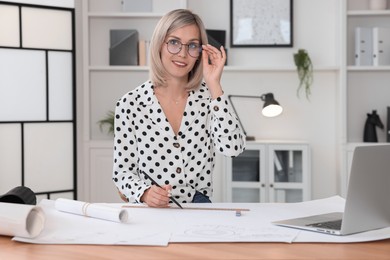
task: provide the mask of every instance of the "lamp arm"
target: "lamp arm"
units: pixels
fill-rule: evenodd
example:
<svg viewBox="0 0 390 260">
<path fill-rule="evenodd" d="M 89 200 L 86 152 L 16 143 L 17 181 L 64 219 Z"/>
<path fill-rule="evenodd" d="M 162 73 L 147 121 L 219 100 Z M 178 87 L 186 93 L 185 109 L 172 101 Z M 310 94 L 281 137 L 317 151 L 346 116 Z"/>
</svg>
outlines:
<svg viewBox="0 0 390 260">
<path fill-rule="evenodd" d="M 228 95 L 228 98 L 230 102 L 234 112 L 235 113 L 242 130 L 243 130 L 244 134 L 247 135 L 247 134 L 244 128 L 238 115 L 234 105 L 231 98 L 233 97 L 242 98 L 261 98 L 260 96 L 256 96 L 242 95 Z"/>
<path fill-rule="evenodd" d="M 231 99 L 232 95 L 228 95 L 229 102 L 230 102 L 234 112 L 238 120 L 240 126 L 243 131 L 243 132 L 246 136 L 246 132 L 244 128 L 238 115 L 234 105 Z"/>
</svg>

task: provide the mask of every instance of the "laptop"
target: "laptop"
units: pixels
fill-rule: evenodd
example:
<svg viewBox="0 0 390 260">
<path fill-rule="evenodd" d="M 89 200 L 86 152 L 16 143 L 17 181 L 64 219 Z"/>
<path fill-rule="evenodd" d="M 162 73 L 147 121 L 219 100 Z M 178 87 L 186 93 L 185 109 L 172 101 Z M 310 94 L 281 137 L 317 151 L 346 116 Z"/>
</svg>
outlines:
<svg viewBox="0 0 390 260">
<path fill-rule="evenodd" d="M 368 145 L 356 147 L 353 156 L 344 212 L 333 212 L 324 214 L 291 219 L 273 222 L 273 224 L 281 226 L 296 228 L 335 235 L 347 235 L 386 227 L 390 227 L 390 145 Z"/>
</svg>

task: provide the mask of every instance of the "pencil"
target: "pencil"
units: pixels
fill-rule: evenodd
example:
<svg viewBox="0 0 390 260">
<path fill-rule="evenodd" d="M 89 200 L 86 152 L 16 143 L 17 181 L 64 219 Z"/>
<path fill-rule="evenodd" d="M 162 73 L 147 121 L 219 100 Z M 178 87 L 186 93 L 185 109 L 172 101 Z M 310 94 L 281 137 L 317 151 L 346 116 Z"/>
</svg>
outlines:
<svg viewBox="0 0 390 260">
<path fill-rule="evenodd" d="M 145 175 L 145 176 L 151 180 L 152 184 L 153 184 L 161 188 L 162 188 L 156 181 L 151 178 L 148 174 L 141 170 L 140 172 Z M 184 208 L 171 196 L 170 198 L 172 202 L 173 202 L 179 207 L 182 209 Z"/>
</svg>

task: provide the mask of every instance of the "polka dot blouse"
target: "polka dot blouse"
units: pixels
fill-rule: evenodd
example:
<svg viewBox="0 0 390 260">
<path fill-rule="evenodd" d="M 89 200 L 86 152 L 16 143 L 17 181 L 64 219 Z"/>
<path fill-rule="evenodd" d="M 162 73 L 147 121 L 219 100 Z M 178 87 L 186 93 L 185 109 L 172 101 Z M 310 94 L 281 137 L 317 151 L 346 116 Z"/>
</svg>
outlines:
<svg viewBox="0 0 390 260">
<path fill-rule="evenodd" d="M 115 113 L 114 163 L 113 180 L 119 191 L 132 203 L 139 203 L 144 191 L 151 186 L 151 182 L 140 171 L 144 171 L 162 186 L 168 184 L 172 186 L 172 195 L 181 203 L 191 202 L 196 190 L 210 197 L 212 193 L 212 174 L 215 163 L 215 151 L 227 156 L 233 157 L 239 155 L 245 148 L 245 137 L 239 125 L 236 117 L 224 94 L 213 101 L 204 82 L 199 89 L 190 92 L 188 97 L 179 132 L 175 135 L 154 93 L 153 84 L 149 81 L 124 95 L 117 103 Z"/>
</svg>

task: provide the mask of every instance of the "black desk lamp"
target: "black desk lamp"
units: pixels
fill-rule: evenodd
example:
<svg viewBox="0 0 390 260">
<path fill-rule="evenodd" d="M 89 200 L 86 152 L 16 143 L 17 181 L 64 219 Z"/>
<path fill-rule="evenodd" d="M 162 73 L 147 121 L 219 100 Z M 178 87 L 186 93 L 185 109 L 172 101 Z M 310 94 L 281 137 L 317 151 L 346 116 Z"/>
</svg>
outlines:
<svg viewBox="0 0 390 260">
<path fill-rule="evenodd" d="M 266 117 L 274 117 L 279 115 L 282 113 L 283 109 L 280 105 L 274 98 L 273 93 L 268 93 L 260 96 L 237 95 L 228 95 L 228 98 L 237 117 L 240 125 L 245 135 L 246 135 L 246 131 L 245 131 L 240 119 L 235 108 L 231 98 L 233 97 L 240 98 L 260 98 L 264 103 L 262 111 L 262 114 Z M 255 140 L 255 137 L 251 136 L 246 136 L 246 140 Z"/>
</svg>

